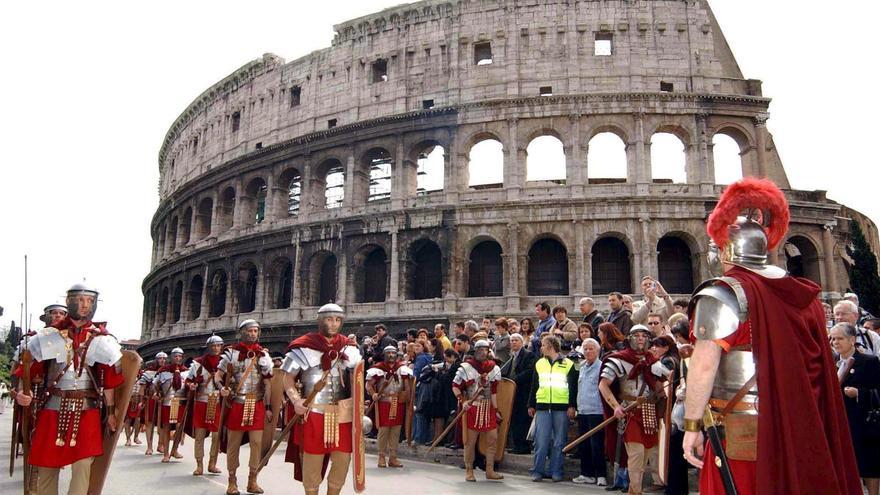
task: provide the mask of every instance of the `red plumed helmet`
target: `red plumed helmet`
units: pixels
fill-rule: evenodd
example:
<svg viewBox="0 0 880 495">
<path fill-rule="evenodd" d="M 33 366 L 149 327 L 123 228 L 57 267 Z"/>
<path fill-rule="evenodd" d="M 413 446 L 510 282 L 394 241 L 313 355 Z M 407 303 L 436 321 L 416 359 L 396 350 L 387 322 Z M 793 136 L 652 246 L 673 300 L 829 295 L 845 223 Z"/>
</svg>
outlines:
<svg viewBox="0 0 880 495">
<path fill-rule="evenodd" d="M 726 245 L 729 240 L 729 226 L 736 223 L 738 217 L 745 209 L 761 210 L 761 221 L 767 235 L 768 249 L 773 249 L 780 243 L 787 231 L 790 218 L 789 206 L 783 192 L 778 187 L 775 183 L 767 179 L 745 178 L 739 181 L 729 185 L 722 194 L 715 208 L 709 216 L 707 227 L 707 232 L 711 239 L 720 247 Z"/>
</svg>

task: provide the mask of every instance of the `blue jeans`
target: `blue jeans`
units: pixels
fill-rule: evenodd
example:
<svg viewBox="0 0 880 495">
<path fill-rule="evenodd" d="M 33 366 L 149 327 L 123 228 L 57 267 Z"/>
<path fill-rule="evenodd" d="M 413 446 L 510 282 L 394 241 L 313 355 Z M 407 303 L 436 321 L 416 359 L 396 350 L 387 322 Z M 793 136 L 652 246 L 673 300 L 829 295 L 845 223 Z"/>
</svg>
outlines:
<svg viewBox="0 0 880 495">
<path fill-rule="evenodd" d="M 430 430 L 428 420 L 422 413 L 415 413 L 413 420 L 413 441 L 417 444 L 424 444 L 432 441 L 431 434 L 434 433 Z"/>
<path fill-rule="evenodd" d="M 562 451 L 567 437 L 568 423 L 567 411 L 536 410 L 534 439 L 535 451 L 534 466 L 531 472 L 532 477 L 544 477 L 546 473 L 546 462 L 549 455 L 550 458 L 550 476 L 555 480 L 561 480 L 563 476 L 564 455 Z"/>
</svg>

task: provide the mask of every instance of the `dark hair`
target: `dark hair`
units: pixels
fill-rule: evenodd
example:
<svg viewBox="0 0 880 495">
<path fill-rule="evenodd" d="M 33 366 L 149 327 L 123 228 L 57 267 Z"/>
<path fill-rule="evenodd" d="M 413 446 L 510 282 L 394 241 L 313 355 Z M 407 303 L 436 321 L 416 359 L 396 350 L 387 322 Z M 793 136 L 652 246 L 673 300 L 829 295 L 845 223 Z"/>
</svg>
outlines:
<svg viewBox="0 0 880 495">
<path fill-rule="evenodd" d="M 567 310 L 564 306 L 560 305 L 558 305 L 553 308 L 552 313 L 553 314 L 555 315 L 556 313 L 561 312 L 565 313 L 567 316 L 568 311 Z"/>
<path fill-rule="evenodd" d="M 560 340 L 557 336 L 550 334 L 544 334 L 541 339 L 542 343 L 546 341 L 552 346 L 557 353 L 561 352 L 562 348 L 562 344 Z"/>
<path fill-rule="evenodd" d="M 415 338 L 419 337 L 418 336 L 419 331 L 417 329 L 411 328 L 406 331 L 407 336 Z"/>
<path fill-rule="evenodd" d="M 530 329 L 533 333 L 535 331 L 535 327 L 531 319 L 527 317 L 526 317 L 521 320 L 520 321 L 520 326 L 522 331 L 524 325 L 522 324 L 527 321 L 528 321 L 529 327 L 529 331 Z"/>
<path fill-rule="evenodd" d="M 443 355 L 446 357 L 453 357 L 457 360 L 460 356 L 459 355 L 454 349 L 450 348 L 443 351 Z"/>
<path fill-rule="evenodd" d="M 653 346 L 659 346 L 666 347 L 667 350 L 663 357 L 671 357 L 678 361 L 680 360 L 680 355 L 677 347 L 672 337 L 668 335 L 664 335 L 652 339 L 650 345 Z"/>
<path fill-rule="evenodd" d="M 465 334 L 459 334 L 459 335 L 455 337 L 455 340 L 461 341 L 466 343 L 470 343 L 471 339 Z"/>
<path fill-rule="evenodd" d="M 676 306 L 680 306 L 686 308 L 689 306 L 689 300 L 684 298 L 680 298 L 673 301 L 673 305 Z"/>
<path fill-rule="evenodd" d="M 578 326 L 578 338 L 580 338 L 580 331 L 583 327 L 588 329 L 590 333 L 590 337 L 592 337 L 594 332 L 593 331 L 593 327 L 590 323 L 586 322 L 580 322 Z"/>
<path fill-rule="evenodd" d="M 387 333 L 387 327 L 383 324 L 380 323 L 376 325 L 375 324 L 374 329 L 377 331 L 381 329 Z"/>
<path fill-rule="evenodd" d="M 610 322 L 603 322 L 598 328 L 602 349 L 608 351 L 614 351 L 617 344 L 624 341 L 625 337 L 615 324 Z"/>
<path fill-rule="evenodd" d="M 465 322 L 463 321 L 458 321 L 456 322 L 455 323 L 455 327 L 460 328 L 465 328 Z"/>
<path fill-rule="evenodd" d="M 509 328 L 508 327 L 508 323 L 506 318 L 501 317 L 496 319 L 495 318 L 494 324 L 495 326 L 499 326 L 505 329 Z"/>
<path fill-rule="evenodd" d="M 675 336 L 679 336 L 686 340 L 690 339 L 689 338 L 689 324 L 688 319 L 684 318 L 677 321 L 673 325 L 671 329 L 671 333 Z"/>
<path fill-rule="evenodd" d="M 551 309 L 550 305 L 545 301 L 538 303 L 534 306 L 539 307 L 540 307 L 542 311 L 549 313 L 550 313 Z"/>
<path fill-rule="evenodd" d="M 615 291 L 609 293 L 609 297 L 613 296 L 617 298 L 622 300 L 623 298 L 623 297 L 622 293 Z"/>
<path fill-rule="evenodd" d="M 433 360 L 437 361 L 438 360 L 442 361 L 443 357 L 443 348 L 442 344 L 439 339 L 433 337 L 430 341 L 434 351 Z"/>
</svg>

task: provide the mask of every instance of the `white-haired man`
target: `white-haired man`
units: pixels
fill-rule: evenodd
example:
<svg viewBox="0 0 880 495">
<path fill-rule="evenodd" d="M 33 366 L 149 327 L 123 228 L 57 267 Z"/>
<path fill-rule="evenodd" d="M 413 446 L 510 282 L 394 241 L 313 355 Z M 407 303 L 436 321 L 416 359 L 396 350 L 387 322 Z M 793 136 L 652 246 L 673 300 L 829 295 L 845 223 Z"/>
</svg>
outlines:
<svg viewBox="0 0 880 495">
<path fill-rule="evenodd" d="M 857 327 L 856 343 L 859 350 L 864 353 L 876 356 L 880 355 L 880 336 L 873 332 L 869 332 L 858 324 L 860 312 L 857 304 L 849 300 L 841 300 L 835 305 L 833 310 L 835 322 L 840 323 L 849 323 Z"/>
<path fill-rule="evenodd" d="M 583 321 L 590 324 L 596 333 L 599 325 L 605 321 L 604 318 L 595 307 L 595 303 L 593 299 L 589 297 L 580 298 L 579 305 L 580 310 L 583 315 Z"/>
<path fill-rule="evenodd" d="M 594 428 L 604 420 L 604 415 L 601 396 L 598 387 L 602 365 L 599 359 L 600 345 L 595 339 L 589 338 L 582 342 L 580 350 L 584 357 L 578 368 L 577 417 L 580 435 Z M 606 485 L 606 468 L 604 450 L 604 431 L 601 431 L 581 443 L 579 452 L 580 460 L 580 475 L 572 480 L 576 483 L 595 484 L 602 486 Z"/>
<path fill-rule="evenodd" d="M 515 397 L 512 410 L 510 427 L 512 444 L 512 453 L 517 454 L 527 454 L 531 452 L 527 438 L 527 434 L 531 423 L 531 418 L 528 412 L 529 395 L 533 378 L 535 363 L 537 359 L 534 353 L 525 347 L 525 341 L 522 335 L 518 333 L 511 333 L 510 341 L 511 358 L 502 369 L 502 376 L 514 380 L 516 384 Z"/>
</svg>

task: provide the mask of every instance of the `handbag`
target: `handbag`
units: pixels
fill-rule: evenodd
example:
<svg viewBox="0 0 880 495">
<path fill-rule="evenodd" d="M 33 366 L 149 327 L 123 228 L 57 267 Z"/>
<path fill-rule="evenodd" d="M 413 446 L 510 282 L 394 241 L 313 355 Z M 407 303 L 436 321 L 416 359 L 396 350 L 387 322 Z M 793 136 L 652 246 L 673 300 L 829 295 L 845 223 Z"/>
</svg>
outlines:
<svg viewBox="0 0 880 495">
<path fill-rule="evenodd" d="M 880 392 L 873 390 L 868 395 L 868 400 L 869 406 L 864 421 L 864 435 L 872 439 L 880 439 Z"/>
</svg>

